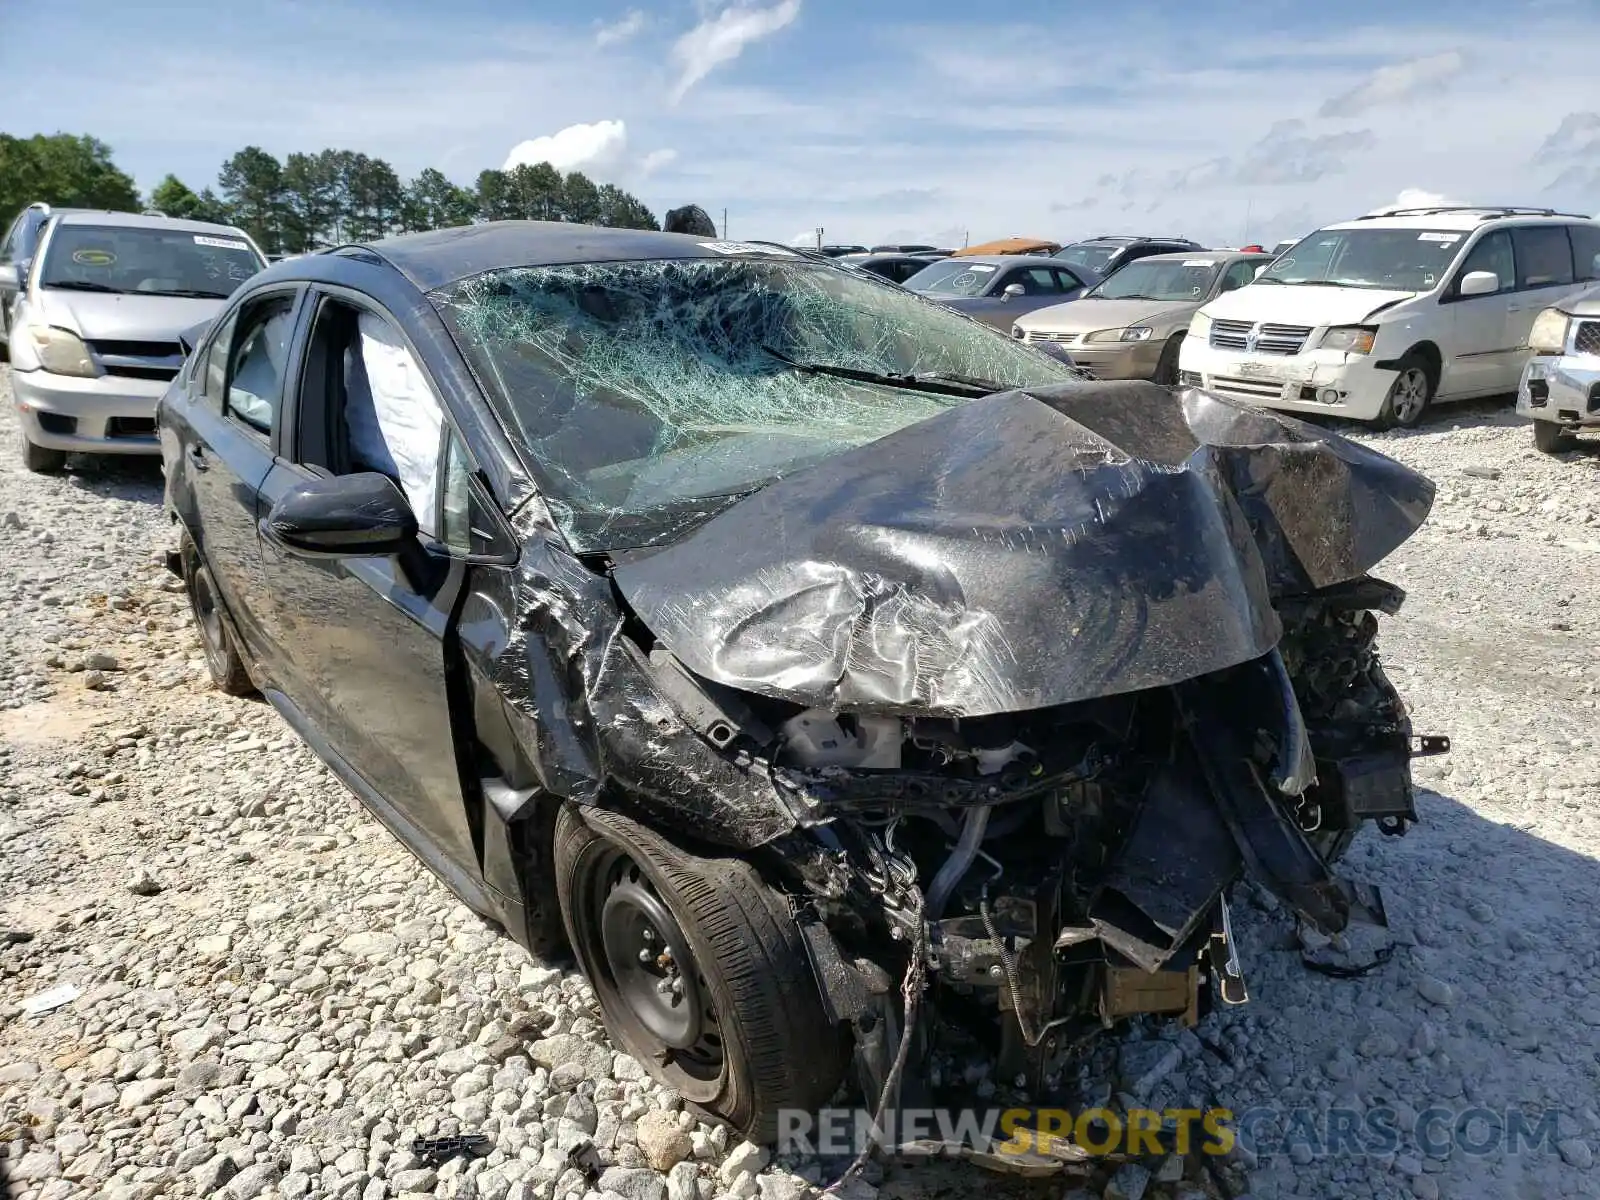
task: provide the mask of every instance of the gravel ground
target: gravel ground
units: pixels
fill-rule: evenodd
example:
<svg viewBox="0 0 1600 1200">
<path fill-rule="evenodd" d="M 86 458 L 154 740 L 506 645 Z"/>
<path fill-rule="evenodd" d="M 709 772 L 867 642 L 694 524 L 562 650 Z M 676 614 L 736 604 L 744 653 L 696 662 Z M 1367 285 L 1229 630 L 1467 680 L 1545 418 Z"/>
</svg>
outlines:
<svg viewBox="0 0 1600 1200">
<path fill-rule="evenodd" d="M 266 706 L 210 691 L 182 596 L 161 566 L 160 476 L 153 462 L 113 462 L 55 479 L 29 477 L 17 463 L 8 383 L 0 382 L 0 972 L 0 1170 L 18 1200 L 213 1195 L 252 1197 L 465 1195 L 663 1200 L 799 1200 L 830 1164 L 781 1164 L 696 1122 L 633 1061 L 607 1047 L 586 984 L 533 960 L 464 909 L 370 818 Z M 1392 927 L 1382 966 L 1354 980 L 1307 971 L 1291 921 L 1255 891 L 1235 911 L 1252 1004 L 1213 1015 L 1194 1034 L 1166 1031 L 1104 1047 L 1090 1068 L 1090 1091 L 1125 1102 L 1277 1109 L 1226 1160 L 1129 1167 L 1078 1181 L 1018 1184 L 963 1165 L 873 1168 L 860 1200 L 1011 1193 L 1065 1197 L 1541 1197 L 1600 1196 L 1600 970 L 1600 781 L 1595 676 L 1579 653 L 1600 638 L 1600 458 L 1536 456 L 1527 429 L 1501 410 L 1457 410 L 1414 434 L 1357 435 L 1430 474 L 1441 486 L 1434 518 L 1382 571 L 1411 592 L 1384 632 L 1385 657 L 1423 732 L 1449 733 L 1454 753 L 1418 763 L 1422 824 L 1401 840 L 1365 832 L 1350 853 L 1351 873 L 1384 886 Z M 1462 1110 L 1560 1111 L 1545 1143 L 1515 1150 L 1475 1127 L 1453 1149 L 1416 1134 L 1433 1106 Z M 1355 1155 L 1311 1136 L 1277 1137 L 1301 1109 L 1391 1114 L 1400 1144 Z M 413 1136 L 483 1131 L 492 1151 L 427 1167 L 409 1149 Z M 23 1016 L 21 1001 L 68 983 L 81 994 L 45 1015 Z M 1379 947 L 1360 938 L 1319 953 L 1349 960 Z M 568 1160 L 587 1141 L 597 1153 L 587 1173 Z"/>
</svg>

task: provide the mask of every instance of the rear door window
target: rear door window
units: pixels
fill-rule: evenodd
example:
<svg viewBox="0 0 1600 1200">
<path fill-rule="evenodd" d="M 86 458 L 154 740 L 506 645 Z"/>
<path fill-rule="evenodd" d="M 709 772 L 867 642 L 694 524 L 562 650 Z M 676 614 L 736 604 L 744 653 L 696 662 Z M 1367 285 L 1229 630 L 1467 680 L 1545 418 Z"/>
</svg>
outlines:
<svg viewBox="0 0 1600 1200">
<path fill-rule="evenodd" d="M 1553 225 L 1517 227 L 1512 230 L 1518 273 L 1518 289 L 1525 290 L 1571 284 L 1574 280 L 1572 247 L 1565 226 Z"/>
<path fill-rule="evenodd" d="M 1600 225 L 1590 224 L 1576 224 L 1568 227 L 1572 246 L 1576 278 L 1583 281 L 1600 280 Z"/>
</svg>

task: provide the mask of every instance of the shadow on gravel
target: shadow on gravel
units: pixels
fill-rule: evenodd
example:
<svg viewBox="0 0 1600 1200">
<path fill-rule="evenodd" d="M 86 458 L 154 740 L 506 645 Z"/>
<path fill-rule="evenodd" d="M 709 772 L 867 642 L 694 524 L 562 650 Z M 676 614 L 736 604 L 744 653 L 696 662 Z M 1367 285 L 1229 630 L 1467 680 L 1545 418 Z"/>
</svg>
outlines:
<svg viewBox="0 0 1600 1200">
<path fill-rule="evenodd" d="M 69 461 L 68 468 L 63 477 L 69 486 L 99 497 L 160 504 L 163 498 L 164 480 L 160 458 L 153 456 L 74 456 Z"/>
<path fill-rule="evenodd" d="M 1252 1021 L 1251 1038 L 1222 1071 L 1249 1096 L 1243 1103 L 1230 1085 L 1187 1099 L 1242 1110 L 1310 1111 L 1327 1123 L 1328 1099 L 1359 1098 L 1359 1106 L 1448 1112 L 1437 1154 L 1414 1141 L 1399 1152 L 1427 1165 L 1450 1198 L 1567 1196 L 1600 1151 L 1595 1085 L 1600 1069 L 1600 994 L 1594 983 L 1600 955 L 1600 860 L 1541 838 L 1533 829 L 1570 823 L 1581 800 L 1511 797 L 1531 818 L 1523 825 L 1499 823 L 1449 795 L 1418 789 L 1420 823 L 1401 839 L 1366 831 L 1349 852 L 1347 874 L 1382 886 L 1396 948 L 1389 962 L 1353 980 L 1327 977 L 1307 969 L 1281 909 L 1268 915 L 1242 904 L 1238 930 L 1252 1004 L 1227 1015 Z M 1312 1141 L 1312 1158 L 1298 1165 L 1288 1156 L 1292 1146 L 1269 1119 L 1260 1167 L 1250 1175 L 1250 1194 L 1272 1196 L 1307 1187 L 1309 1178 L 1366 1178 L 1374 1185 L 1406 1186 L 1388 1162 L 1359 1148 L 1341 1155 Z M 1479 1124 L 1466 1133 L 1449 1125 L 1473 1110 L 1520 1114 L 1536 1135 L 1518 1151 Z"/>
</svg>

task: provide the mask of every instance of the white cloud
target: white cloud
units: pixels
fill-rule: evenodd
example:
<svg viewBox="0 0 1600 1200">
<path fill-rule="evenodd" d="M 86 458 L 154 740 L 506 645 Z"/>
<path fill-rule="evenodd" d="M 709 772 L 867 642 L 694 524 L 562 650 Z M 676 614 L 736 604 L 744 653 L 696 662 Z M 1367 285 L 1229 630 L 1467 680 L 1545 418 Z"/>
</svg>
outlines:
<svg viewBox="0 0 1600 1200">
<path fill-rule="evenodd" d="M 638 35 L 645 27 L 648 21 L 645 13 L 636 9 L 631 9 L 615 22 L 601 25 L 595 35 L 595 44 L 602 48 L 624 42 Z"/>
<path fill-rule="evenodd" d="M 647 153 L 638 163 L 637 173 L 642 177 L 652 174 L 675 161 L 678 157 L 677 151 L 669 148 L 662 148 Z"/>
<path fill-rule="evenodd" d="M 1438 193 L 1416 188 L 1405 188 L 1400 191 L 1394 201 L 1373 210 L 1367 215 L 1376 215 L 1396 209 L 1462 206 L 1464 202 Z"/>
<path fill-rule="evenodd" d="M 1465 68 L 1465 57 L 1458 51 L 1453 50 L 1438 54 L 1380 67 L 1354 88 L 1328 99 L 1320 108 L 1318 115 L 1327 118 L 1354 116 L 1408 99 L 1421 92 L 1436 88 L 1459 74 Z"/>
<path fill-rule="evenodd" d="M 570 125 L 553 134 L 526 140 L 515 145 L 507 155 L 502 170 L 510 170 L 519 165 L 534 165 L 546 162 L 563 173 L 575 170 L 604 175 L 617 169 L 624 162 L 627 151 L 627 130 L 622 120 L 602 120 L 589 124 Z"/>
<path fill-rule="evenodd" d="M 802 0 L 780 0 L 767 8 L 734 5 L 708 16 L 677 40 L 672 49 L 672 58 L 680 73 L 670 95 L 674 103 L 718 67 L 737 59 L 748 45 L 777 33 L 792 23 L 799 15 Z"/>
</svg>

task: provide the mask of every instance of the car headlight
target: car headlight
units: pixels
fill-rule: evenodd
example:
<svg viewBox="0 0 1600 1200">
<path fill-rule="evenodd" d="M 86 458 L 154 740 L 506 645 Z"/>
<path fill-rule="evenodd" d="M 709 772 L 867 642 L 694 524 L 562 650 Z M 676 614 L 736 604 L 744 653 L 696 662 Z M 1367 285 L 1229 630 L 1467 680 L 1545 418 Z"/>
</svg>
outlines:
<svg viewBox="0 0 1600 1200">
<path fill-rule="evenodd" d="M 1212 318 L 1203 312 L 1196 312 L 1192 318 L 1188 330 L 1188 337 L 1204 340 L 1209 338 L 1212 324 Z"/>
<path fill-rule="evenodd" d="M 1092 332 L 1083 339 L 1087 342 L 1136 342 L 1148 340 L 1152 333 L 1151 327 L 1134 326 L 1132 327 L 1107 329 Z"/>
<path fill-rule="evenodd" d="M 1534 322 L 1528 338 L 1528 344 L 1535 354 L 1558 355 L 1565 352 L 1570 323 L 1568 315 L 1557 309 L 1549 308 L 1539 313 Z"/>
<path fill-rule="evenodd" d="M 54 374 L 83 377 L 96 377 L 100 372 L 83 340 L 69 331 L 53 327 L 33 326 L 29 330 L 35 351 L 44 370 Z"/>
<path fill-rule="evenodd" d="M 1024 339 L 1024 332 L 1020 325 L 1014 323 L 1011 328 L 1011 334 L 1013 338 L 1020 339 Z"/>
<path fill-rule="evenodd" d="M 1375 327 L 1359 326 L 1342 326 L 1329 328 L 1318 343 L 1319 348 L 1364 355 L 1370 353 L 1373 347 L 1377 331 Z"/>
</svg>

